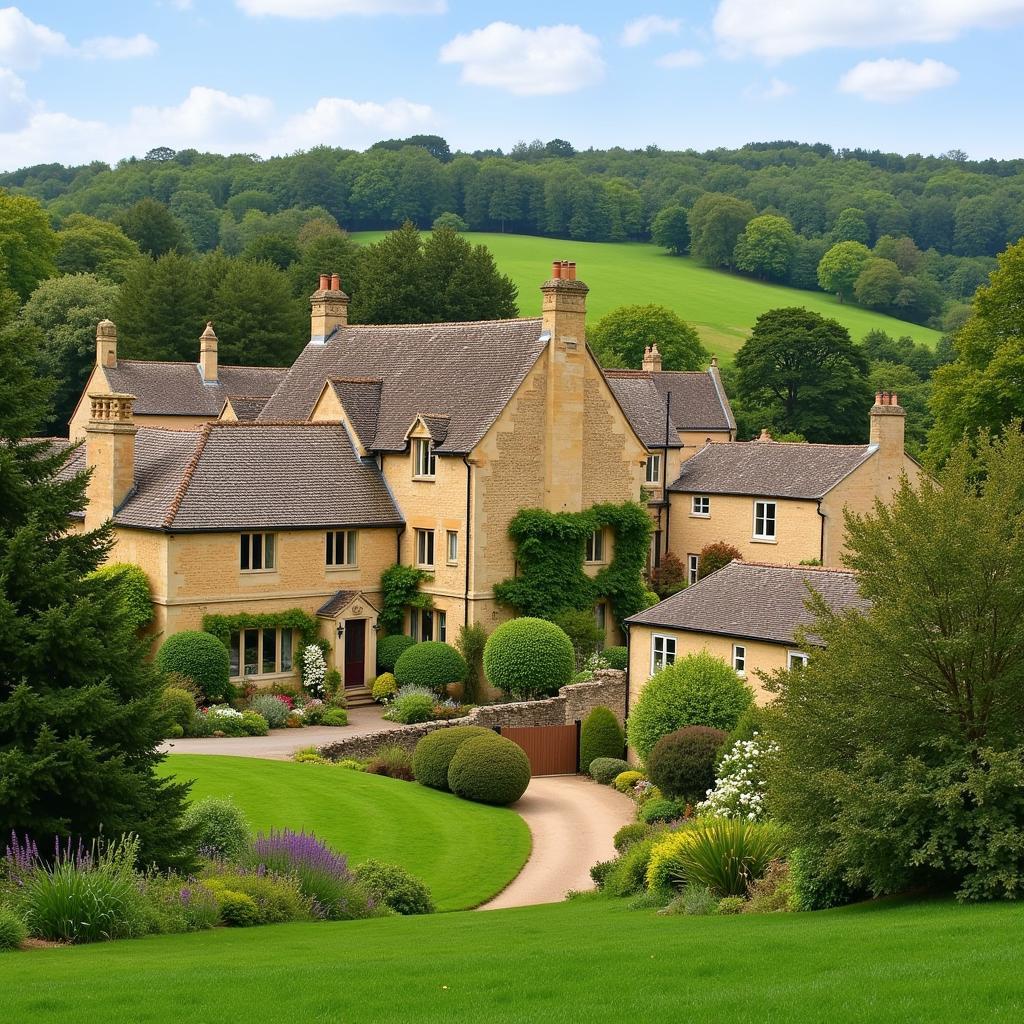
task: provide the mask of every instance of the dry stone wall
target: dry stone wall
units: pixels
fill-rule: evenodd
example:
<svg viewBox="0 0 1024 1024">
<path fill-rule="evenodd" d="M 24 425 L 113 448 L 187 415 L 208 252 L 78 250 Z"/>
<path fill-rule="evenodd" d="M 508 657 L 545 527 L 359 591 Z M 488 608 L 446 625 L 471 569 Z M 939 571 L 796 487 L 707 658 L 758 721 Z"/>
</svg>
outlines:
<svg viewBox="0 0 1024 1024">
<path fill-rule="evenodd" d="M 558 696 L 547 699 L 481 706 L 459 719 L 424 723 L 347 738 L 321 747 L 319 753 L 333 761 L 347 758 L 367 759 L 383 744 L 397 744 L 411 751 L 422 737 L 433 731 L 454 726 L 476 725 L 488 728 L 503 727 L 526 727 L 563 725 L 581 721 L 597 706 L 609 707 L 622 722 L 625 716 L 626 678 L 625 672 L 607 669 L 595 672 L 592 681 L 565 686 L 560 689 Z"/>
</svg>

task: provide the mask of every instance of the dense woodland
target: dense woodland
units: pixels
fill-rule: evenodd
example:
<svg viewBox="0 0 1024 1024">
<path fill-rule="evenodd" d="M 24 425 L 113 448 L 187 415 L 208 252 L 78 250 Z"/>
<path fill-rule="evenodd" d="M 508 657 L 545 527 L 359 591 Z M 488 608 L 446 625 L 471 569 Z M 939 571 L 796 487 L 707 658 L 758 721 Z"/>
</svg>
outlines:
<svg viewBox="0 0 1024 1024">
<path fill-rule="evenodd" d="M 1017 240 L 1024 232 L 1024 161 L 969 161 L 959 152 L 926 158 L 783 142 L 706 153 L 620 150 L 577 152 L 564 140 L 516 144 L 510 152 L 453 153 L 439 136 L 385 141 L 362 153 L 325 147 L 276 159 L 161 149 L 109 166 L 40 165 L 0 176 L 0 328 L 19 337 L 41 375 L 57 381 L 51 430 L 62 431 L 93 360 L 92 328 L 105 315 L 118 322 L 123 356 L 193 359 L 203 322 L 214 319 L 225 362 L 287 366 L 306 337 L 307 297 L 320 271 L 338 271 L 352 298 L 352 322 L 414 322 L 515 316 L 516 290 L 486 249 L 459 236 L 464 228 L 541 234 L 585 240 L 648 241 L 720 268 L 809 289 L 822 288 L 850 301 L 945 330 L 938 352 L 878 333 L 851 340 L 837 323 L 803 316 L 803 310 L 771 311 L 726 373 L 744 437 L 767 425 L 781 436 L 819 441 L 861 440 L 864 402 L 880 387 L 897 391 L 908 409 L 910 449 L 940 460 L 963 429 L 1001 425 L 1024 409 L 1018 371 L 1023 331 L 1016 294 L 1023 274 Z M 593 324 L 592 340 L 606 365 L 635 365 L 636 339 L 669 311 L 647 306 Z M 706 355 L 687 325 L 676 322 L 658 328 L 672 362 L 675 369 L 701 364 Z M 345 231 L 402 226 L 373 246 L 355 245 Z M 445 227 L 426 238 L 418 228 Z"/>
</svg>

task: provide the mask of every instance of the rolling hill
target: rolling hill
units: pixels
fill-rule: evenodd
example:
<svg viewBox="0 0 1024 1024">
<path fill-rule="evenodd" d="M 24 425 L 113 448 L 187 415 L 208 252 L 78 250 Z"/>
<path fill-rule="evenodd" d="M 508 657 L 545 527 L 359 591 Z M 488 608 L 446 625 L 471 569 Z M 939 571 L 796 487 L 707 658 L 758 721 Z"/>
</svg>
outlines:
<svg viewBox="0 0 1024 1024">
<path fill-rule="evenodd" d="M 539 315 L 541 297 L 538 289 L 554 259 L 572 259 L 577 262 L 579 275 L 591 287 L 587 310 L 594 320 L 620 305 L 656 303 L 670 307 L 697 329 L 708 349 L 728 361 L 747 337 L 758 315 L 779 306 L 803 306 L 840 321 L 857 341 L 874 328 L 895 336 L 908 335 L 933 347 L 940 336 L 938 331 L 839 302 L 834 296 L 767 283 L 708 268 L 689 258 L 672 257 L 653 244 L 580 242 L 532 236 L 491 233 L 466 233 L 468 240 L 485 244 L 493 251 L 498 267 L 517 284 L 522 315 Z M 384 232 L 357 232 L 352 237 L 363 244 L 382 238 Z"/>
</svg>

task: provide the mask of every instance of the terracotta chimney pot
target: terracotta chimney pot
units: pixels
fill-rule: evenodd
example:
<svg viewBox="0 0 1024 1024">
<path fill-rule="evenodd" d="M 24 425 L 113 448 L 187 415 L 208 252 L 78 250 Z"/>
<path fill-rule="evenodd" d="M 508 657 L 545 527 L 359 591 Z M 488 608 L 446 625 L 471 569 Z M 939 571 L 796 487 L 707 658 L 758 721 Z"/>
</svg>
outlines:
<svg viewBox="0 0 1024 1024">
<path fill-rule="evenodd" d="M 319 276 L 319 290 L 327 290 L 330 286 L 330 276 L 322 272 Z"/>
<path fill-rule="evenodd" d="M 560 261 L 554 261 L 552 264 L 552 279 L 560 279 L 562 275 L 561 274 L 561 270 L 562 266 Z"/>
<path fill-rule="evenodd" d="M 332 290 L 339 291 L 341 290 L 341 286 L 340 275 L 334 272 L 331 276 L 330 286 Z"/>
</svg>

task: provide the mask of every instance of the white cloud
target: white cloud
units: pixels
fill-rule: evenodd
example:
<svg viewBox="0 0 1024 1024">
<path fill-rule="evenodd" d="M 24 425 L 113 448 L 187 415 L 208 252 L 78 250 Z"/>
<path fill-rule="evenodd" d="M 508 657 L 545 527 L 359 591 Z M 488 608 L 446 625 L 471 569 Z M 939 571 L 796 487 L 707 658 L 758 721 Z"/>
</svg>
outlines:
<svg viewBox="0 0 1024 1024">
<path fill-rule="evenodd" d="M 557 25 L 530 29 L 499 21 L 469 33 L 458 35 L 441 48 L 440 62 L 462 64 L 461 80 L 466 83 L 500 88 L 516 95 L 548 95 L 569 93 L 595 83 L 603 77 L 604 69 L 599 40 L 575 25 Z"/>
<path fill-rule="evenodd" d="M 927 43 L 952 40 L 968 28 L 1001 26 L 1024 17 L 1024 0 L 899 0 L 860 0 L 856 3 L 836 3 L 819 0 L 789 0 L 785 3 L 766 3 L 762 0 L 720 0 L 712 22 L 715 35 L 726 51 L 733 55 L 748 53 L 772 60 L 782 59 L 824 48 L 890 45 L 912 42 Z"/>
<path fill-rule="evenodd" d="M 288 119 L 275 137 L 273 152 L 288 152 L 320 145 L 335 145 L 351 148 L 359 148 L 378 140 L 387 135 L 400 134 L 434 125 L 436 117 L 431 107 L 396 98 L 385 103 L 359 102 L 349 99 L 327 97 L 321 99 L 311 108 Z"/>
<path fill-rule="evenodd" d="M 706 58 L 700 51 L 689 49 L 682 49 L 664 55 L 656 59 L 655 63 L 662 67 L 669 68 L 692 68 L 700 66 L 705 63 Z"/>
<path fill-rule="evenodd" d="M 157 43 L 147 35 L 141 33 L 131 37 L 103 36 L 85 40 L 78 49 L 79 54 L 88 59 L 120 60 L 152 56 L 158 49 Z"/>
<path fill-rule="evenodd" d="M 838 87 L 841 92 L 858 95 L 869 101 L 890 103 L 907 100 L 922 92 L 951 85 L 959 79 L 959 72 L 945 63 L 931 59 L 925 59 L 918 63 L 904 59 L 879 59 L 872 61 L 863 61 L 844 74 L 840 80 Z"/>
<path fill-rule="evenodd" d="M 679 33 L 682 23 L 680 18 L 668 18 L 658 15 L 648 15 L 633 20 L 627 23 L 623 30 L 620 41 L 623 46 L 634 47 L 642 45 L 659 35 L 675 35 Z"/>
<path fill-rule="evenodd" d="M 23 81 L 9 69 L 0 68 L 0 132 L 18 130 L 26 124 L 32 112 L 32 107 Z"/>
<path fill-rule="evenodd" d="M 360 102 L 346 98 L 324 97 L 307 110 L 292 116 L 278 115 L 270 98 L 251 95 L 236 96 L 204 86 L 193 87 L 179 105 L 135 107 L 122 123 L 82 120 L 31 103 L 22 83 L 13 73 L 0 70 L 0 171 L 53 161 L 71 164 L 100 160 L 111 162 L 132 154 L 140 156 L 155 146 L 204 149 L 219 152 L 252 152 L 270 156 L 322 144 L 361 148 L 381 138 L 433 125 L 438 121 L 432 108 L 399 98 L 384 102 Z"/>
<path fill-rule="evenodd" d="M 773 76 L 765 86 L 748 86 L 742 94 L 749 99 L 773 101 L 782 99 L 795 93 L 796 89 L 793 85 Z"/>
<path fill-rule="evenodd" d="M 17 68 L 33 68 L 38 66 L 44 57 L 68 55 L 74 51 L 63 34 L 31 21 L 16 7 L 0 8 L 0 64 Z"/>
<path fill-rule="evenodd" d="M 344 15 L 441 14 L 447 10 L 446 0 L 236 0 L 236 4 L 244 13 L 254 16 L 275 16 L 298 19 L 326 19 Z"/>
</svg>

